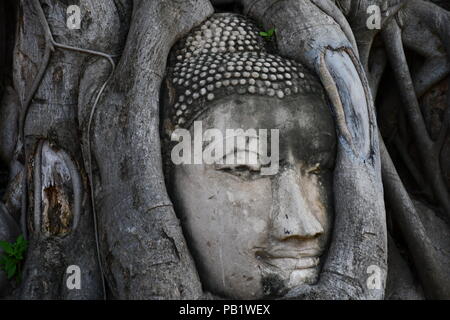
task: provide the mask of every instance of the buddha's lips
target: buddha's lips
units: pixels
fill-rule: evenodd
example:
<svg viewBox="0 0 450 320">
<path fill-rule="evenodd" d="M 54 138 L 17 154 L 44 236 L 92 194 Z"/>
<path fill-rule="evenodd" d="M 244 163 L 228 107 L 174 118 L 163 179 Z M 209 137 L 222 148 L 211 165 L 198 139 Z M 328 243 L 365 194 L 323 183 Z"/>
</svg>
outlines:
<svg viewBox="0 0 450 320">
<path fill-rule="evenodd" d="M 260 248 L 255 254 L 264 258 L 274 258 L 272 259 L 281 258 L 290 258 L 295 259 L 311 257 L 316 257 L 320 256 L 323 250 L 318 246 L 313 246 L 305 248 L 300 249 L 292 247 L 288 248 L 284 246 L 273 246 L 269 248 Z"/>
<path fill-rule="evenodd" d="M 261 261 L 266 265 L 278 269 L 287 271 L 289 270 L 293 271 L 294 270 L 300 270 L 313 269 L 318 267 L 320 262 L 320 257 L 308 257 L 306 258 L 266 258 Z"/>
<path fill-rule="evenodd" d="M 275 250 L 270 250 L 258 251 L 256 254 L 257 258 L 261 260 L 265 263 L 269 265 L 285 269 L 295 270 L 296 269 L 305 269 L 314 268 L 318 266 L 320 262 L 320 257 L 322 250 L 316 247 L 317 248 L 312 248 L 300 250 L 284 250 L 280 248 Z"/>
</svg>

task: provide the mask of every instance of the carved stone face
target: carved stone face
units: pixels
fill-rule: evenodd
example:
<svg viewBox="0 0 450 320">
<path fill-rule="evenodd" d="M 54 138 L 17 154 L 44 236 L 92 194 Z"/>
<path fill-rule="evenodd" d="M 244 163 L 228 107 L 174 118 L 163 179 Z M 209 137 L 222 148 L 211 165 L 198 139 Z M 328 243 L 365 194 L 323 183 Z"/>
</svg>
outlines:
<svg viewBox="0 0 450 320">
<path fill-rule="evenodd" d="M 282 290 L 304 283 L 315 283 L 320 269 L 320 260 L 328 240 L 332 218 L 332 209 L 330 192 L 332 188 L 332 170 L 335 154 L 335 138 L 333 122 L 325 104 L 309 96 L 281 100 L 274 98 L 240 96 L 217 100 L 202 119 L 203 129 L 218 128 L 225 138 L 225 129 L 239 129 L 262 128 L 279 129 L 280 155 L 280 165 L 278 173 L 272 176 L 263 175 L 253 166 L 240 165 L 188 164 L 175 166 L 173 174 L 173 198 L 205 286 L 212 292 L 234 298 L 260 298 L 266 295 L 280 294 Z"/>
<path fill-rule="evenodd" d="M 229 129 L 279 130 L 279 169 L 274 175 L 263 175 L 260 164 L 239 164 L 225 165 L 229 156 L 250 158 L 249 148 L 232 149 L 214 164 L 177 164 L 170 171 L 170 193 L 206 290 L 225 297 L 243 299 L 254 299 L 283 294 L 284 290 L 306 283 L 310 284 L 317 281 L 323 255 L 329 238 L 332 221 L 332 172 L 334 164 L 336 139 L 334 124 L 321 87 L 311 74 L 302 68 L 301 76 L 292 75 L 294 90 L 284 91 L 293 94 L 279 95 L 268 95 L 270 88 L 283 89 L 285 80 L 273 77 L 274 81 L 261 81 L 255 76 L 255 90 L 249 90 L 248 79 L 246 84 L 239 79 L 235 80 L 234 90 L 222 91 L 216 89 L 211 92 L 215 98 L 193 102 L 175 116 L 173 123 L 183 124 L 195 136 L 193 121 L 201 121 L 203 132 L 213 128 L 225 138 Z M 225 55 L 221 62 L 227 72 L 228 61 L 244 61 L 252 55 Z M 175 87 L 176 97 L 189 96 L 183 88 Z M 184 74 L 175 71 L 173 77 L 175 84 Z M 266 63 L 285 63 L 281 60 L 268 59 Z M 191 108 L 199 115 L 189 118 Z M 203 151 L 208 147 L 208 142 L 204 142 Z"/>
</svg>

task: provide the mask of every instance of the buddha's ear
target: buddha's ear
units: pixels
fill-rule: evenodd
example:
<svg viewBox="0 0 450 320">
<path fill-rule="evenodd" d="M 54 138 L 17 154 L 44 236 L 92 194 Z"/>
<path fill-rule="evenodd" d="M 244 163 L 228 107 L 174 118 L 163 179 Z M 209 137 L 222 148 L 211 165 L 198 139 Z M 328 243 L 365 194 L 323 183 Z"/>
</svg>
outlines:
<svg viewBox="0 0 450 320">
<path fill-rule="evenodd" d="M 209 0 L 157 1 L 134 1 L 131 22 L 125 47 L 112 78 L 97 107 L 90 135 L 87 128 L 83 128 L 84 140 L 91 139 L 92 156 L 98 167 L 99 182 L 95 183 L 95 204 L 98 216 L 99 236 L 105 274 L 115 297 L 122 299 L 185 298 L 196 299 L 202 295 L 201 286 L 193 260 L 189 252 L 178 221 L 173 210 L 164 182 L 160 142 L 160 89 L 164 76 L 170 49 L 176 41 L 183 37 L 194 27 L 200 24 L 214 12 Z"/>
</svg>

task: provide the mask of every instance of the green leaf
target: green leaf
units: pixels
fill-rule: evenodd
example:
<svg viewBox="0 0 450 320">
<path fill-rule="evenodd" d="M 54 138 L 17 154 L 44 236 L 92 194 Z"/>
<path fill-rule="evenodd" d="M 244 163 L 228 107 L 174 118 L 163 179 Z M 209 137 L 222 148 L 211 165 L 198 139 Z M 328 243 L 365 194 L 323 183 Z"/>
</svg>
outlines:
<svg viewBox="0 0 450 320">
<path fill-rule="evenodd" d="M 0 241 L 0 247 L 6 252 L 4 253 L 10 254 L 10 255 L 14 253 L 14 249 L 12 244 L 8 242 L 4 241 Z"/>
<path fill-rule="evenodd" d="M 275 28 L 272 28 L 266 31 L 267 32 L 261 31 L 259 34 L 260 36 L 268 38 L 271 38 L 274 34 L 276 30 Z"/>
<path fill-rule="evenodd" d="M 27 242 L 24 238 L 23 235 L 20 235 L 17 239 L 15 244 L 14 245 L 15 252 L 14 255 L 17 259 L 22 260 L 23 258 L 23 254 L 26 250 L 27 246 Z"/>
<path fill-rule="evenodd" d="M 21 260 L 23 259 L 22 252 L 16 250 L 12 256 L 14 258 L 20 261 Z"/>
<path fill-rule="evenodd" d="M 12 264 L 5 268 L 7 270 L 5 270 L 7 274 L 7 278 L 10 279 L 12 279 L 13 278 L 15 274 L 17 269 L 17 265 L 16 264 Z"/>
<path fill-rule="evenodd" d="M 7 275 L 8 279 L 11 279 L 15 277 L 16 281 L 20 282 L 20 267 L 21 263 L 24 258 L 24 254 L 27 249 L 28 243 L 22 235 L 20 235 L 13 244 L 5 241 L 0 241 L 0 247 L 4 249 L 4 253 L 0 257 L 0 265 Z"/>
<path fill-rule="evenodd" d="M 23 235 L 19 235 L 17 239 L 16 240 L 16 244 L 20 245 L 24 245 L 26 242 L 26 241 Z"/>
</svg>

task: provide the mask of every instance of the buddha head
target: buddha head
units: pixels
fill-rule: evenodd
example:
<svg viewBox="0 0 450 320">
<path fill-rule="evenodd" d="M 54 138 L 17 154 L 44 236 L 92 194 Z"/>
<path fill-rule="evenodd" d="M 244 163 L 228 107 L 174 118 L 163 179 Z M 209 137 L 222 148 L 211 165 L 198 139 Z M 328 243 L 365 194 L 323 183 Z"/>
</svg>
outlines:
<svg viewBox="0 0 450 320">
<path fill-rule="evenodd" d="M 252 299 L 275 297 L 296 286 L 317 283 L 330 235 L 333 217 L 332 180 L 336 149 L 335 127 L 322 87 L 314 75 L 297 62 L 278 56 L 260 35 L 257 26 L 245 17 L 233 14 L 216 14 L 194 30 L 174 47 L 170 58 L 162 111 L 162 130 L 166 183 L 205 289 L 217 295 L 229 298 Z M 210 151 L 212 146 L 221 146 L 208 161 L 195 161 L 195 150 Z M 174 161 L 174 154 L 180 153 L 180 143 L 188 147 L 182 151 L 185 161 Z M 244 142 L 229 145 L 229 140 Z"/>
</svg>

